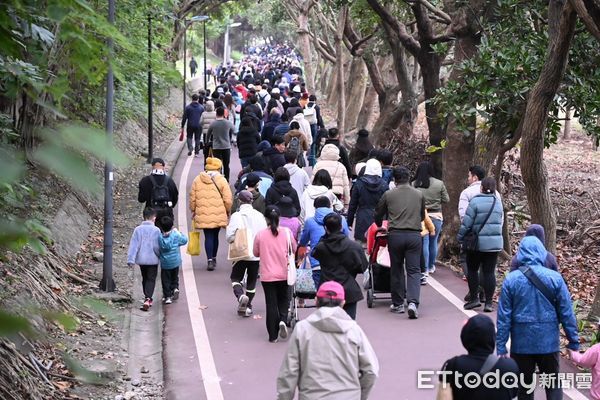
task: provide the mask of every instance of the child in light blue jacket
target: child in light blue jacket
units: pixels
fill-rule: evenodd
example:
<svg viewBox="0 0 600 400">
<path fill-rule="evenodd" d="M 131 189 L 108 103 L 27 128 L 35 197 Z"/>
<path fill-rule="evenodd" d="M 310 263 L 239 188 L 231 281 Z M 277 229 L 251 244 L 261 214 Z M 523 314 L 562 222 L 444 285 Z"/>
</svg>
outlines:
<svg viewBox="0 0 600 400">
<path fill-rule="evenodd" d="M 182 261 L 179 247 L 187 244 L 188 240 L 186 236 L 181 233 L 175 228 L 173 228 L 173 219 L 167 215 L 161 218 L 161 224 L 164 230 L 158 240 L 160 251 L 161 275 L 161 279 L 165 300 L 165 304 L 171 304 L 173 300 L 178 298 L 179 292 L 179 271 Z"/>
<path fill-rule="evenodd" d="M 143 212 L 144 221 L 134 230 L 129 245 L 127 263 L 131 267 L 135 264 L 140 266 L 142 277 L 142 285 L 144 296 L 144 302 L 141 309 L 147 311 L 152 305 L 159 261 L 159 250 L 158 241 L 160 236 L 160 232 L 159 228 L 155 226 L 156 211 L 151 208 L 146 208 Z"/>
</svg>

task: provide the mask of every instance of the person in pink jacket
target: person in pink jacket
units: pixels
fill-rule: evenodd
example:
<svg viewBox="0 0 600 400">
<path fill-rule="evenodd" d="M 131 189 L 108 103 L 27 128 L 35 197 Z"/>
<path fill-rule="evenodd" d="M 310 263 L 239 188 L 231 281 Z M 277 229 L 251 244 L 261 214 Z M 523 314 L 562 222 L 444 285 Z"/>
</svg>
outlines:
<svg viewBox="0 0 600 400">
<path fill-rule="evenodd" d="M 276 343 L 279 338 L 286 339 L 288 335 L 286 322 L 288 311 L 288 287 L 287 280 L 288 254 L 295 254 L 297 247 L 296 239 L 290 230 L 284 227 L 279 227 L 280 212 L 278 206 L 268 206 L 265 211 L 265 216 L 268 228 L 261 231 L 255 236 L 253 248 L 254 255 L 260 258 L 259 267 L 261 282 L 265 296 L 266 306 L 266 324 L 270 343 Z"/>
<path fill-rule="evenodd" d="M 592 377 L 592 381 L 590 393 L 592 400 L 600 400 L 600 343 L 597 343 L 590 348 L 584 353 L 580 353 L 576 351 L 569 350 L 570 358 L 579 366 L 591 369 Z M 600 321 L 598 324 L 598 328 L 600 331 Z"/>
</svg>

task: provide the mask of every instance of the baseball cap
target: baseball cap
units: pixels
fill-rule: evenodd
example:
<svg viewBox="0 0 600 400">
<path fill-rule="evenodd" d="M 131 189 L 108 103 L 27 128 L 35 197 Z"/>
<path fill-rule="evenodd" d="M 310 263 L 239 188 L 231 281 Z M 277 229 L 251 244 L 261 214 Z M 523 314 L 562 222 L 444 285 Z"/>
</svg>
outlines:
<svg viewBox="0 0 600 400">
<path fill-rule="evenodd" d="M 238 197 L 241 203 L 247 204 L 252 203 L 253 200 L 253 196 L 251 192 L 247 190 L 242 190 L 238 195 Z"/>
<path fill-rule="evenodd" d="M 319 288 L 316 295 L 319 298 L 337 300 L 345 300 L 345 292 L 343 286 L 337 282 L 333 281 L 329 281 L 322 284 Z"/>
<path fill-rule="evenodd" d="M 255 173 L 249 173 L 246 178 L 246 185 L 248 186 L 252 186 L 252 187 L 256 186 L 261 179 L 259 175 Z"/>
</svg>

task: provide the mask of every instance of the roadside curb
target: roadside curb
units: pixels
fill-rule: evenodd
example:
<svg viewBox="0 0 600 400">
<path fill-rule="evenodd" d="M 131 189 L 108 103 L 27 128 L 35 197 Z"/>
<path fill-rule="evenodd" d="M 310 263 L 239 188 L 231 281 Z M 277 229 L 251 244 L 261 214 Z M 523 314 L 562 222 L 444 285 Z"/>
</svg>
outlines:
<svg viewBox="0 0 600 400">
<path fill-rule="evenodd" d="M 124 328 L 128 331 L 126 347 L 129 357 L 127 368 L 127 391 L 143 390 L 144 385 L 155 385 L 164 387 L 163 340 L 164 314 L 162 302 L 162 289 L 159 277 L 157 280 L 154 303 L 153 307 L 147 312 L 140 310 L 138 300 L 143 298 L 141 279 L 141 274 L 137 265 L 133 274 L 133 283 L 131 291 L 133 302 L 126 318 L 129 326 Z M 169 145 L 162 156 L 167 166 L 171 166 L 171 175 L 174 170 L 178 159 L 185 146 L 185 141 L 180 141 L 177 136 Z"/>
</svg>

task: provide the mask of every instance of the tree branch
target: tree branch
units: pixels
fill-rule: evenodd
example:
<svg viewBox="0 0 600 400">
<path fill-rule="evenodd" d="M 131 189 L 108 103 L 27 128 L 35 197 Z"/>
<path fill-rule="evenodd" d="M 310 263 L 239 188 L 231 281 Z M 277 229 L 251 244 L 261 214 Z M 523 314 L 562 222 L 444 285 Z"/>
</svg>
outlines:
<svg viewBox="0 0 600 400">
<path fill-rule="evenodd" d="M 449 15 L 426 0 L 405 0 L 405 2 L 410 4 L 419 3 L 423 5 L 426 9 L 430 11 L 436 16 L 437 16 L 439 21 L 449 25 L 452 23 L 452 19 Z"/>
<path fill-rule="evenodd" d="M 420 43 L 408 33 L 405 25 L 403 24 L 381 5 L 378 0 L 367 0 L 368 3 L 375 12 L 381 19 L 384 25 L 389 27 L 397 33 L 397 37 L 412 55 L 418 54 L 421 49 Z M 388 36 L 388 40 L 392 44 L 394 39 Z"/>
</svg>

